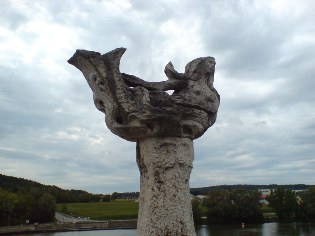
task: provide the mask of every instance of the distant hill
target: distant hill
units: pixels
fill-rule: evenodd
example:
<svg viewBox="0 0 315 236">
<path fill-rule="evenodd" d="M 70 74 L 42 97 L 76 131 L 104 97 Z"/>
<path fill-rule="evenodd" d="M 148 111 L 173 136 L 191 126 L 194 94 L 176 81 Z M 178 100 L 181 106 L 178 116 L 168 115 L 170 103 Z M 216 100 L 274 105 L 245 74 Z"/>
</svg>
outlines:
<svg viewBox="0 0 315 236">
<path fill-rule="evenodd" d="M 65 190 L 60 188 L 56 186 L 46 185 L 30 180 L 0 174 L 0 188 L 9 192 L 32 192 L 32 194 L 48 193 L 55 197 L 57 203 L 92 202 L 96 202 L 101 200 L 106 201 L 110 201 L 110 199 L 134 199 L 139 197 L 139 192 L 124 192 L 118 193 L 116 192 L 111 195 L 92 194 L 82 190 Z M 192 188 L 190 190 L 191 194 L 196 195 L 207 195 L 209 191 L 213 190 L 224 189 L 228 190 L 237 189 L 257 190 L 258 189 L 275 189 L 281 187 L 291 190 L 303 190 L 308 189 L 311 187 L 315 187 L 315 185 L 296 184 L 290 185 L 279 185 L 275 184 L 265 185 L 246 185 L 238 184 L 236 185 L 221 185 L 204 187 Z"/>
<path fill-rule="evenodd" d="M 243 189 L 249 190 L 268 189 L 275 189 L 281 187 L 282 187 L 289 190 L 303 190 L 311 188 L 309 187 L 314 187 L 315 185 L 296 184 L 288 185 L 279 185 L 275 184 L 265 185 L 246 185 L 238 184 L 236 185 L 222 185 L 205 187 L 193 188 L 190 189 L 191 194 L 196 195 L 207 195 L 209 191 L 214 190 L 224 190 Z"/>
<path fill-rule="evenodd" d="M 7 175 L 0 174 L 0 188 L 10 192 L 16 192 L 22 189 L 30 188 L 32 187 L 41 188 L 45 188 L 45 185 L 41 184 L 31 180 L 26 180 L 28 179 L 14 177 L 10 176 L 5 176 Z M 56 188 L 58 188 L 57 186 Z"/>
<path fill-rule="evenodd" d="M 82 190 L 65 190 L 56 186 L 46 185 L 30 180 L 0 174 L 0 188 L 6 191 L 16 193 L 30 193 L 33 195 L 40 195 L 44 193 L 48 193 L 52 195 L 55 199 L 57 203 L 62 203 L 83 202 L 89 202 L 100 201 L 101 195 L 92 194 Z"/>
</svg>

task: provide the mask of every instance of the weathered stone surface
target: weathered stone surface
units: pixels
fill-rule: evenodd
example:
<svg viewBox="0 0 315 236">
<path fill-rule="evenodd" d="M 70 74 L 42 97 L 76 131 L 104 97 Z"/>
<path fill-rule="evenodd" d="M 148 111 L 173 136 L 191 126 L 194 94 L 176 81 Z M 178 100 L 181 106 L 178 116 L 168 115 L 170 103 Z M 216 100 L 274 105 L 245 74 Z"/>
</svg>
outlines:
<svg viewBox="0 0 315 236">
<path fill-rule="evenodd" d="M 220 101 L 220 97 L 213 86 L 215 66 L 215 60 L 211 57 L 203 57 L 195 59 L 186 65 L 184 73 L 178 73 L 170 61 L 166 66 L 164 71 L 169 80 L 158 82 L 147 82 L 133 75 L 121 73 L 119 69 L 120 60 L 126 49 L 119 48 L 102 55 L 100 53 L 83 50 L 78 50 L 68 62 L 81 70 L 93 92 L 95 106 L 106 115 L 105 121 L 109 129 L 115 134 L 127 140 L 137 142 L 137 162 L 141 174 L 139 215 L 138 224 L 138 236 L 161 236 L 165 235 L 172 236 L 195 236 L 189 189 L 189 179 L 192 168 L 193 154 L 193 140 L 201 136 L 215 122 Z M 166 90 L 174 90 L 173 94 L 169 95 Z"/>
<path fill-rule="evenodd" d="M 137 227 L 139 236 L 156 235 L 165 235 L 174 236 L 187 235 L 191 236 L 196 234 L 195 233 L 192 215 L 191 200 L 189 188 L 189 180 L 194 156 L 192 139 L 186 138 L 176 138 L 172 137 L 160 138 L 153 137 L 138 141 L 137 150 L 137 162 L 141 176 L 141 189 L 139 202 L 140 202 L 139 208 L 138 225 Z"/>
<path fill-rule="evenodd" d="M 106 124 L 113 133 L 129 141 L 136 141 L 148 137 L 185 137 L 193 139 L 200 137 L 215 121 L 219 104 L 219 96 L 213 85 L 213 80 L 215 64 L 214 58 L 210 57 L 198 58 L 187 64 L 184 74 L 176 72 L 171 62 L 166 65 L 165 70 L 168 80 L 160 82 L 148 82 L 136 77 L 136 76 L 120 73 L 119 66 L 121 57 L 126 50 L 123 48 L 119 48 L 102 55 L 100 53 L 82 50 L 78 50 L 68 62 L 72 64 L 82 71 L 94 94 L 94 101 L 97 108 L 106 114 Z M 174 93 L 170 95 L 166 92 L 168 90 L 174 90 Z"/>
</svg>

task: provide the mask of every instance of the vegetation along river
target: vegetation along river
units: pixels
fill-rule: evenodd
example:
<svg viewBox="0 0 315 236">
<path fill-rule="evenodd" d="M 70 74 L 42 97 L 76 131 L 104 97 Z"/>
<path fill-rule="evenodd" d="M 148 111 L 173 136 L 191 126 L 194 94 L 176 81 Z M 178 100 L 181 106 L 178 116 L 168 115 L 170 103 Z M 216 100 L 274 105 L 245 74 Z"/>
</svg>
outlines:
<svg viewBox="0 0 315 236">
<path fill-rule="evenodd" d="M 241 225 L 222 225 L 200 226 L 197 227 L 197 236 L 315 236 L 315 223 L 264 223 L 266 224 L 249 225 L 245 225 L 244 229 L 242 229 Z M 136 236 L 136 230 L 132 229 L 133 230 L 110 230 L 88 231 L 64 232 L 52 233 L 30 234 L 23 236 L 89 236 Z"/>
</svg>

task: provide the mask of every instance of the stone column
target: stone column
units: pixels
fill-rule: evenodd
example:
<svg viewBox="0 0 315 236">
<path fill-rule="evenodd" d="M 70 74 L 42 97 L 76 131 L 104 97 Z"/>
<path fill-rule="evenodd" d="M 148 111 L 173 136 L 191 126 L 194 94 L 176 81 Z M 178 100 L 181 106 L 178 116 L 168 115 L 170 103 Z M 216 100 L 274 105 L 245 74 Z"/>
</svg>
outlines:
<svg viewBox="0 0 315 236">
<path fill-rule="evenodd" d="M 185 68 L 185 73 L 178 73 L 170 61 L 166 66 L 164 71 L 169 80 L 158 82 L 148 82 L 137 77 L 120 72 L 119 68 L 120 60 L 126 49 L 119 48 L 102 55 L 97 52 L 78 50 L 68 62 L 81 70 L 93 92 L 95 106 L 106 115 L 105 120 L 107 126 L 115 134 L 128 141 L 137 142 L 137 162 L 141 174 L 139 214 L 137 236 L 196 236 L 192 214 L 189 180 L 194 157 L 193 140 L 203 135 L 206 130 L 215 123 L 221 98 L 213 86 L 215 66 L 215 59 L 211 57 L 203 57 L 195 59 L 187 64 Z M 173 94 L 169 95 L 166 90 L 174 90 Z"/>
<path fill-rule="evenodd" d="M 140 189 L 141 189 L 139 202 L 138 231 L 138 236 L 155 235 L 195 235 L 195 231 L 193 223 L 189 180 L 194 156 L 192 139 L 186 138 L 176 138 L 172 137 L 160 138 L 151 137 L 143 140 L 139 140 L 137 147 L 137 161 L 141 176 Z"/>
</svg>

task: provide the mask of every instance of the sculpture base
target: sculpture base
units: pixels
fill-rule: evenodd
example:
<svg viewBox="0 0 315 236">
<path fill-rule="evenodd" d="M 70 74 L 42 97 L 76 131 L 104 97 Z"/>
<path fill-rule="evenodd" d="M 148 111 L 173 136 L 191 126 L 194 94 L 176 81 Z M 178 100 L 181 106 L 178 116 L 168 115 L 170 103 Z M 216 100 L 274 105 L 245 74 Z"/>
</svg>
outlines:
<svg viewBox="0 0 315 236">
<path fill-rule="evenodd" d="M 192 168 L 192 163 L 194 158 L 193 143 L 192 139 L 186 138 L 165 137 L 159 138 L 153 137 L 137 141 L 137 163 L 141 174 L 139 208 L 137 231 L 137 236 L 162 236 L 166 235 L 171 236 L 178 236 L 182 235 L 189 236 L 196 236 L 193 220 L 189 182 L 190 175 Z"/>
</svg>

